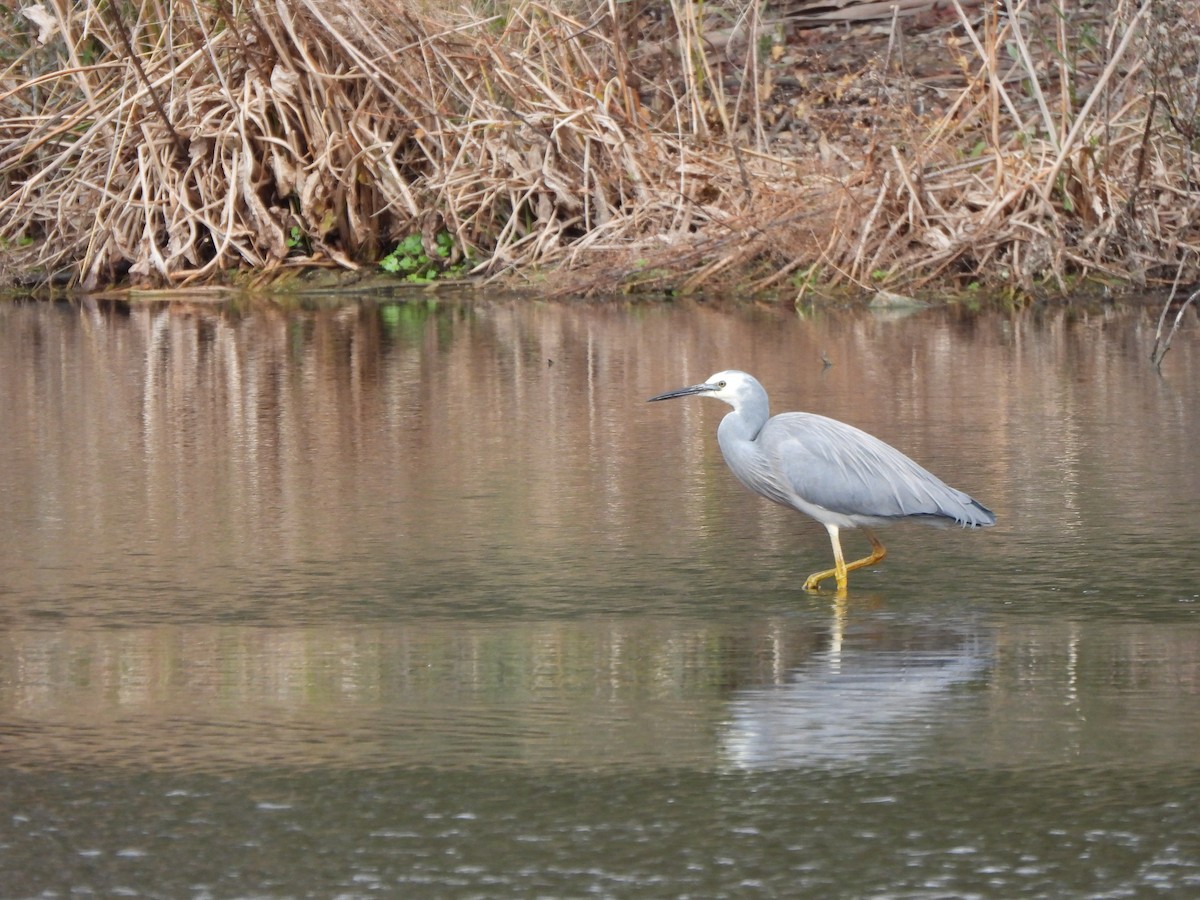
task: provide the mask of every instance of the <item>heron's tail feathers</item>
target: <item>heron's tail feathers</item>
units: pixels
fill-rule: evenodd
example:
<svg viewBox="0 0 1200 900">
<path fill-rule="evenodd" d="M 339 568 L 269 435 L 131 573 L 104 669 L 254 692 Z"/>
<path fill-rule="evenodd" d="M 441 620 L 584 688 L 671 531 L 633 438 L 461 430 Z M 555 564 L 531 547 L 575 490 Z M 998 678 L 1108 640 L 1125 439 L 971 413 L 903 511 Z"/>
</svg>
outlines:
<svg viewBox="0 0 1200 900">
<path fill-rule="evenodd" d="M 967 511 L 971 513 L 970 517 L 959 518 L 959 523 L 965 527 L 989 527 L 995 524 L 996 516 L 992 511 L 972 498 L 968 497 Z"/>
<path fill-rule="evenodd" d="M 997 518 L 993 512 L 965 493 L 947 486 L 945 490 L 952 493 L 939 496 L 931 509 L 909 515 L 924 524 L 939 527 L 954 525 L 966 528 L 976 528 L 989 527 L 995 524 Z"/>
<path fill-rule="evenodd" d="M 955 491 L 958 496 L 954 498 L 954 502 L 940 503 L 937 513 L 930 515 L 930 524 L 950 525 L 955 524 L 967 528 L 989 527 L 995 524 L 996 516 L 991 510 L 964 493 Z"/>
</svg>

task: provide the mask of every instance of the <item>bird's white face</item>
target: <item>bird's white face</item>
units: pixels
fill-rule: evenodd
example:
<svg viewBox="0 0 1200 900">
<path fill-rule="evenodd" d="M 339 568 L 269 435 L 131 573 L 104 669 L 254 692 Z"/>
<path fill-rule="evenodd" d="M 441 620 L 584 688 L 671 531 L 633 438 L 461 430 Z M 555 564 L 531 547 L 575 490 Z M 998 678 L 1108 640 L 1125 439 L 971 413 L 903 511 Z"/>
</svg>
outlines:
<svg viewBox="0 0 1200 900">
<path fill-rule="evenodd" d="M 737 370 L 725 370 L 713 374 L 706 380 L 705 385 L 710 389 L 705 392 L 705 396 L 710 396 L 732 405 L 736 405 L 735 400 L 744 393 L 754 380 L 744 372 Z"/>
</svg>

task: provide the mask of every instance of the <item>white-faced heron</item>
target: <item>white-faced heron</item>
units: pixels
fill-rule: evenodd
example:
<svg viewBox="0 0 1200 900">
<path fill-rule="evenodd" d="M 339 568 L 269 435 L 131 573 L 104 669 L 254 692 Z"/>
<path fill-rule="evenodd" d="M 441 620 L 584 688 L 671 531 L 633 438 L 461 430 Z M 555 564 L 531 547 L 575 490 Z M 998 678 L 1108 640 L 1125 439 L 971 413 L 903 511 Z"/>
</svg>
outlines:
<svg viewBox="0 0 1200 900">
<path fill-rule="evenodd" d="M 986 527 L 995 524 L 995 514 L 965 493 L 952 488 L 892 446 L 852 426 L 817 414 L 794 412 L 769 417 L 767 393 L 757 380 L 745 372 L 729 369 L 713 375 L 705 382 L 649 398 L 656 401 L 695 395 L 713 397 L 734 407 L 718 425 L 718 443 L 727 464 L 742 485 L 770 500 L 805 513 L 825 525 L 831 540 L 836 567 L 809 575 L 803 588 L 815 590 L 822 580 L 834 577 L 839 591 L 846 590 L 848 572 L 881 562 L 887 551 L 870 528 L 908 519 L 934 525 L 957 524 L 966 527 Z M 862 528 L 874 548 L 868 557 L 845 563 L 838 534 L 841 528 Z"/>
</svg>

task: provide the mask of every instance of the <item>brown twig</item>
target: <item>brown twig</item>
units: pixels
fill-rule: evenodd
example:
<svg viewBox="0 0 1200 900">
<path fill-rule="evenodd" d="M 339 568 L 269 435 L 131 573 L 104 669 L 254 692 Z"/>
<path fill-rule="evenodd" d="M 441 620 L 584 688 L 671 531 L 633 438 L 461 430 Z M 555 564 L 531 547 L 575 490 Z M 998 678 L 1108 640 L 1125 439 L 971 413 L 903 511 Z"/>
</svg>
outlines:
<svg viewBox="0 0 1200 900">
<path fill-rule="evenodd" d="M 113 20 L 116 32 L 122 44 L 129 61 L 150 98 L 153 109 L 173 141 L 175 149 L 181 158 L 186 156 L 188 147 L 185 139 L 176 129 L 167 113 L 162 101 L 146 73 L 141 58 L 134 50 L 128 29 L 121 15 L 119 3 L 108 3 L 106 8 Z"/>
</svg>

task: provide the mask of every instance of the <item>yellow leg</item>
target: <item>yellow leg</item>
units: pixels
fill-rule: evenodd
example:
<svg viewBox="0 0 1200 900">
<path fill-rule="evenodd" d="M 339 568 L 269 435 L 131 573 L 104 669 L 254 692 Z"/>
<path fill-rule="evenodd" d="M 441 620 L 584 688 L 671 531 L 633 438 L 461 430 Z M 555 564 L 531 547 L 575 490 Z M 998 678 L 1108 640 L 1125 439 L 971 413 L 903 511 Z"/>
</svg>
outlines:
<svg viewBox="0 0 1200 900">
<path fill-rule="evenodd" d="M 838 526 L 827 523 L 826 528 L 829 533 L 834 554 L 835 568 L 815 573 L 809 576 L 804 585 L 804 590 L 816 590 L 821 582 L 831 577 L 836 579 L 838 592 L 846 591 L 848 580 L 848 572 L 876 564 L 886 557 L 886 549 L 871 530 L 864 528 L 863 531 L 871 543 L 873 549 L 870 555 L 847 564 L 844 559 L 840 543 Z"/>
</svg>

